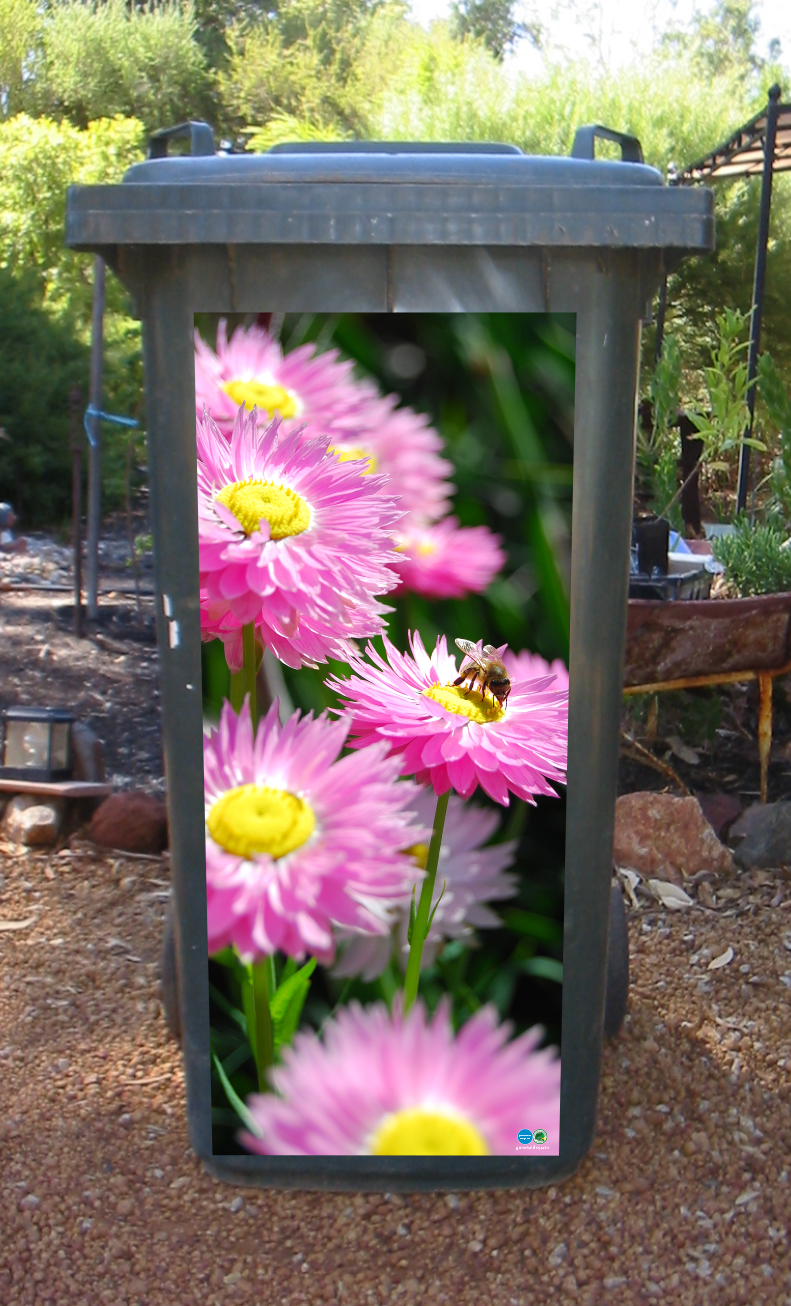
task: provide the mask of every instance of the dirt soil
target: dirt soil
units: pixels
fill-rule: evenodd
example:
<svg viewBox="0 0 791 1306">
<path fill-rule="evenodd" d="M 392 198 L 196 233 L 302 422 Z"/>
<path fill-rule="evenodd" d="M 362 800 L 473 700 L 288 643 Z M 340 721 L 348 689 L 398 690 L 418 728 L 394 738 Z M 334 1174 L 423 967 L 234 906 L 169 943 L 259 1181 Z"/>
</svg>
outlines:
<svg viewBox="0 0 791 1306">
<path fill-rule="evenodd" d="M 230 1187 L 208 1177 L 188 1146 L 180 1052 L 166 1031 L 159 993 L 158 962 L 168 885 L 168 861 L 98 854 L 78 836 L 47 855 L 10 844 L 0 835 L 0 1303 L 4 1306 L 142 1306 L 333 1303 L 378 1306 L 390 1301 L 506 1306 L 563 1301 L 628 1306 L 642 1302 L 791 1304 L 791 1093 L 791 874 L 783 869 L 716 882 L 717 906 L 666 912 L 648 905 L 630 913 L 632 983 L 626 1024 L 618 1039 L 605 1047 L 597 1137 L 576 1176 L 548 1191 L 411 1196 L 277 1193 Z M 46 701 L 79 707 L 104 739 L 113 783 L 161 791 L 154 647 L 132 638 L 75 641 L 52 614 L 57 595 L 0 593 L 0 673 L 3 701 Z M 730 946 L 733 959 L 710 971 Z"/>
<path fill-rule="evenodd" d="M 104 746 L 107 777 L 115 789 L 133 788 L 164 796 L 157 660 L 153 616 L 153 590 L 149 572 L 140 579 L 141 602 L 139 615 L 131 573 L 125 564 L 128 549 L 122 536 L 104 541 L 100 590 L 100 622 L 84 622 L 85 639 L 74 636 L 69 550 L 43 537 L 31 536 L 27 554 L 0 556 L 0 707 L 18 704 L 69 708 L 76 718 L 92 728 Z"/>
</svg>

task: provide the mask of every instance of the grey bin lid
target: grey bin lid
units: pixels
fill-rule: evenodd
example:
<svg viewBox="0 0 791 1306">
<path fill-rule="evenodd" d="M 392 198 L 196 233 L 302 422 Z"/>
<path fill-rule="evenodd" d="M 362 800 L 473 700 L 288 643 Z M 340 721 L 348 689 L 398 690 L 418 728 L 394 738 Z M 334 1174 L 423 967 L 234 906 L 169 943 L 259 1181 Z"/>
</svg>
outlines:
<svg viewBox="0 0 791 1306">
<path fill-rule="evenodd" d="M 714 247 L 713 196 L 704 189 L 666 187 L 659 171 L 640 163 L 569 157 L 528 156 L 509 146 L 455 148 L 435 153 L 408 145 L 398 154 L 391 143 L 378 148 L 368 143 L 364 150 L 289 148 L 258 155 L 201 155 L 151 159 L 131 167 L 120 185 L 72 187 L 68 194 L 65 244 L 78 250 L 128 245 L 169 245 L 344 244 L 625 248 L 701 252 Z"/>
</svg>

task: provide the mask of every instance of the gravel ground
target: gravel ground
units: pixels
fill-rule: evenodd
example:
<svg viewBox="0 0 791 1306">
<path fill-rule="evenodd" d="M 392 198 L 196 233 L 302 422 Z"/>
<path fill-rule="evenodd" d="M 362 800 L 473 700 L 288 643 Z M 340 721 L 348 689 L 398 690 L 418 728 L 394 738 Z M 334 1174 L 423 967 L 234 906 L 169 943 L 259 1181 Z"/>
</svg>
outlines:
<svg viewBox="0 0 791 1306">
<path fill-rule="evenodd" d="M 630 913 L 632 976 L 629 1013 L 621 1037 L 605 1049 L 597 1138 L 576 1177 L 545 1191 L 405 1196 L 261 1193 L 222 1185 L 205 1175 L 188 1145 L 179 1049 L 168 1037 L 158 996 L 158 957 L 168 882 L 167 860 L 100 856 L 78 839 L 48 855 L 17 849 L 0 835 L 0 1303 L 88 1306 L 232 1306 L 236 1303 L 374 1306 L 392 1301 L 507 1306 L 562 1301 L 628 1306 L 635 1302 L 791 1304 L 791 1096 L 788 1083 L 791 1060 L 791 872 L 758 873 L 715 885 L 717 906 L 668 913 L 649 907 Z M 72 639 L 52 613 L 53 596 L 2 593 L 0 653 L 2 699 L 76 704 L 105 740 L 113 783 L 157 790 L 161 783 L 154 650 L 131 639 Z M 719 968 L 707 968 L 730 947 L 734 958 Z"/>
<path fill-rule="evenodd" d="M 134 788 L 164 797 L 156 646 L 136 624 L 134 597 L 105 590 L 102 609 L 115 619 L 89 630 L 87 638 L 77 639 L 71 631 L 71 609 L 64 604 L 65 596 L 25 589 L 0 592 L 0 705 L 31 704 L 69 708 L 78 720 L 91 727 L 104 745 L 107 778 L 116 790 Z M 145 598 L 145 614 L 152 620 L 153 600 Z"/>
<path fill-rule="evenodd" d="M 791 1303 L 789 1158 L 791 1154 L 791 1024 L 787 1003 L 791 981 L 791 876 L 763 874 L 719 888 L 719 909 L 630 913 L 633 988 L 624 1032 L 605 1052 L 598 1131 L 592 1152 L 572 1179 L 549 1191 L 403 1196 L 261 1193 L 219 1184 L 204 1173 L 188 1146 L 179 1050 L 167 1036 L 158 996 L 157 964 L 167 883 L 167 861 L 95 856 L 73 839 L 74 847 L 46 857 L 0 842 L 5 877 L 0 899 L 0 1166 L 3 1174 L 0 1303 L 149 1306 L 340 1302 L 362 1306 L 393 1301 L 508 1306 L 566 1300 L 584 1303 Z M 729 945 L 736 955 L 727 967 L 707 968 Z"/>
</svg>

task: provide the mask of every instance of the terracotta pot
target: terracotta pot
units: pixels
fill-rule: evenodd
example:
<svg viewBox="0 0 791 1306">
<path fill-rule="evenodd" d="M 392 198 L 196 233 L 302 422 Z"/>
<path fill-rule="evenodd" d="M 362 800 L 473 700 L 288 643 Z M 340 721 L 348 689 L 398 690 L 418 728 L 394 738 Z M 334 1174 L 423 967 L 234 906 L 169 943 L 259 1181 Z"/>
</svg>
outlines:
<svg viewBox="0 0 791 1306">
<path fill-rule="evenodd" d="M 772 669 L 783 665 L 791 659 L 791 596 L 790 592 L 738 599 L 668 602 L 636 599 L 628 601 L 624 685 L 628 686 L 735 671 Z"/>
</svg>

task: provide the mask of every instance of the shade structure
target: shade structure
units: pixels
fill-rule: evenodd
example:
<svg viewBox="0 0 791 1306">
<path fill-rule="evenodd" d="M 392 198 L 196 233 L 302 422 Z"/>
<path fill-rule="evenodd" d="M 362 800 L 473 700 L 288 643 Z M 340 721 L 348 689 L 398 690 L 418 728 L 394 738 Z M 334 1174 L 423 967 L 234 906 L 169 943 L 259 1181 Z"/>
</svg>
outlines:
<svg viewBox="0 0 791 1306">
<path fill-rule="evenodd" d="M 682 186 L 746 177 L 761 176 L 762 182 L 749 344 L 747 400 L 750 416 L 746 434 L 752 435 L 755 409 L 757 366 L 761 335 L 764 300 L 773 175 L 791 170 L 791 103 L 780 104 L 781 87 L 775 85 L 769 90 L 767 107 L 704 158 L 671 177 L 671 184 Z M 742 445 L 737 493 L 737 513 L 746 507 L 750 466 L 750 446 Z M 657 357 L 660 352 L 666 302 L 666 282 L 662 289 L 657 337 Z"/>
<path fill-rule="evenodd" d="M 155 157 L 130 169 L 122 185 L 74 187 L 69 193 L 65 231 L 71 248 L 99 251 L 134 295 L 143 328 L 164 731 L 189 1124 L 192 1146 L 216 1175 L 259 1184 L 324 1188 L 428 1189 L 538 1185 L 574 1171 L 594 1135 L 601 1040 L 631 521 L 635 402 L 641 322 L 666 268 L 713 247 L 713 202 L 709 191 L 666 187 L 659 173 L 639 162 L 595 160 L 594 141 L 605 129 L 587 128 L 570 158 L 530 158 L 512 147 L 369 143 L 347 150 L 298 147 L 257 156 L 211 156 L 204 130 L 189 129 L 199 151 L 194 157 Z M 196 312 L 570 312 L 576 314 L 576 390 L 571 582 L 571 693 L 566 878 L 560 1156 L 465 1158 L 211 1156 L 206 901 L 192 314 Z M 638 143 L 619 136 L 624 160 L 637 159 Z"/>
<path fill-rule="evenodd" d="M 770 116 L 769 106 L 741 127 L 702 159 L 690 165 L 671 179 L 672 184 L 687 185 L 763 174 L 765 162 L 765 148 Z M 772 171 L 776 173 L 791 171 L 791 103 L 781 105 L 778 101 L 775 112 L 775 143 Z"/>
</svg>

